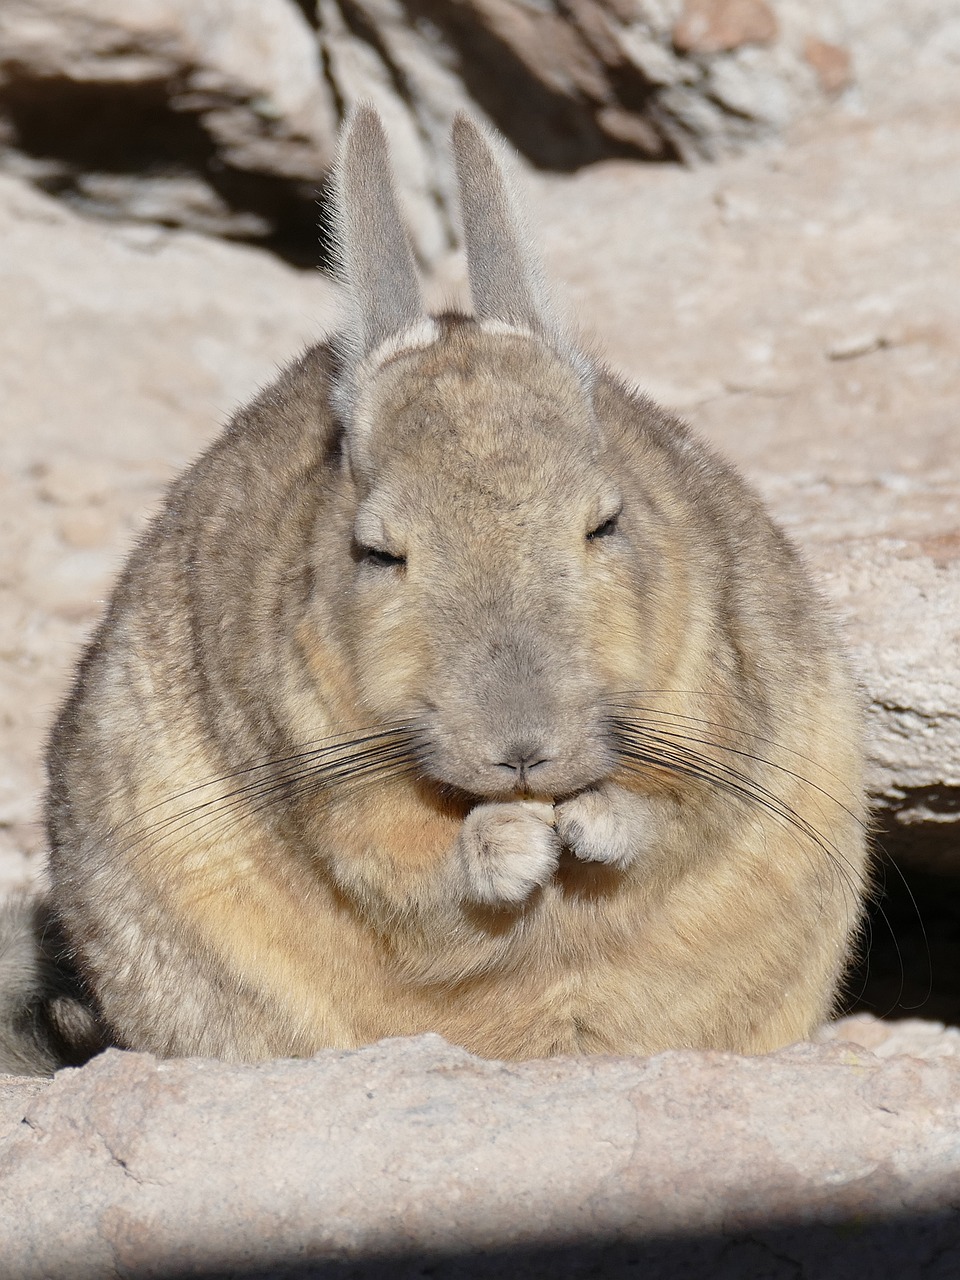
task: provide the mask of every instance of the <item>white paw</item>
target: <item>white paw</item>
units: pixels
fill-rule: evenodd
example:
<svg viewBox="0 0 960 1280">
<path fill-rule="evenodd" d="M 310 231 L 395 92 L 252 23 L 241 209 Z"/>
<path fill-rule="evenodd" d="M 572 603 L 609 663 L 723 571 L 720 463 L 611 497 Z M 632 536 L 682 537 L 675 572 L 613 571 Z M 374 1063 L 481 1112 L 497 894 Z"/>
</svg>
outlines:
<svg viewBox="0 0 960 1280">
<path fill-rule="evenodd" d="M 554 810 L 551 804 L 531 801 L 478 804 L 467 816 L 457 842 L 466 882 L 466 896 L 474 901 L 486 904 L 517 904 L 523 902 L 533 890 L 551 878 L 555 870 L 561 845 L 553 825 Z"/>
<path fill-rule="evenodd" d="M 657 825 L 652 802 L 614 785 L 602 785 L 598 788 L 585 791 L 556 806 L 556 830 L 564 846 L 581 860 L 602 863 L 623 869 L 628 866 L 650 846 L 653 833 Z"/>
</svg>

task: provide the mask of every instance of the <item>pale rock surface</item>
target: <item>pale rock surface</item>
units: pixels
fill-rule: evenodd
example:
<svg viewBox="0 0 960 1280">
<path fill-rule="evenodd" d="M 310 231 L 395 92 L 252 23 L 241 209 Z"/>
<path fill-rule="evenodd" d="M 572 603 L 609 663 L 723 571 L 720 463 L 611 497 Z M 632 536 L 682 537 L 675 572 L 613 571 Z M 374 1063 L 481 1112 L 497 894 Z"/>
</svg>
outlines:
<svg viewBox="0 0 960 1280">
<path fill-rule="evenodd" d="M 785 1276 L 848 1277 L 856 1274 L 948 1277 L 960 1266 L 960 1240 L 955 1213 L 960 1157 L 960 1061 L 954 1056 L 878 1056 L 841 1037 L 831 1044 L 795 1046 L 763 1059 L 675 1051 L 649 1059 L 586 1058 L 505 1064 L 476 1058 L 434 1036 L 388 1041 L 355 1052 L 327 1051 L 313 1059 L 244 1066 L 109 1052 L 80 1070 L 64 1070 L 48 1086 L 10 1080 L 0 1085 L 0 1231 L 5 1272 L 22 1280 L 89 1280 L 102 1276 L 240 1275 L 465 1276 L 696 1275 L 745 1280 Z"/>
<path fill-rule="evenodd" d="M 23 173 L 92 212 L 179 224 L 243 237 L 268 234 L 286 202 L 299 199 L 308 208 L 332 159 L 338 120 L 334 99 L 321 74 L 313 32 L 300 7 L 289 0 L 7 0 L 0 8 L 0 145 L 0 161 L 10 171 Z M 256 175 L 268 189 L 257 196 L 245 176 Z"/>
<path fill-rule="evenodd" d="M 815 1038 L 819 1044 L 852 1044 L 868 1050 L 877 1057 L 886 1058 L 904 1056 L 925 1059 L 948 1057 L 960 1057 L 960 1028 L 936 1022 L 912 1018 L 893 1022 L 886 1022 L 866 1014 L 858 1014 L 829 1024 L 822 1028 Z"/>
<path fill-rule="evenodd" d="M 860 67 L 891 53 L 886 27 L 895 26 L 915 45 L 948 27 L 953 6 L 920 0 L 906 7 L 890 0 L 528 0 L 221 0 L 6 0 L 0 8 L 0 163 L 94 213 L 168 223 L 245 238 L 268 238 L 293 255 L 314 253 L 315 197 L 331 162 L 340 115 L 360 98 L 373 98 L 392 128 L 403 190 L 421 257 L 432 262 L 450 243 L 453 225 L 451 176 L 442 145 L 453 110 L 464 107 L 496 124 L 535 165 L 568 171 L 606 156 L 716 158 L 747 143 L 772 137 L 843 93 L 856 100 Z"/>
</svg>

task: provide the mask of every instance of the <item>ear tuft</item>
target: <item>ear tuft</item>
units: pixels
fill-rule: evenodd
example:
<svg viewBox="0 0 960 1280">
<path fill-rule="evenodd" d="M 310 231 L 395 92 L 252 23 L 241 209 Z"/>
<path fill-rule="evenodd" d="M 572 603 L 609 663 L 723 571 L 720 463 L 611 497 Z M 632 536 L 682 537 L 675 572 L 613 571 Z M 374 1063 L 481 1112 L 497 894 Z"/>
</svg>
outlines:
<svg viewBox="0 0 960 1280">
<path fill-rule="evenodd" d="M 469 115 L 458 111 L 452 125 L 452 144 L 459 189 L 460 207 L 472 299 L 476 317 L 541 331 L 554 328 L 539 259 L 527 230 L 521 203 L 515 194 L 511 171 L 513 164 L 504 147 Z"/>
<path fill-rule="evenodd" d="M 392 180 L 388 143 L 380 117 L 371 103 L 363 102 L 353 111 L 343 129 L 338 159 L 334 171 L 334 186 L 338 220 L 341 274 L 353 304 L 352 325 L 346 341 L 354 360 L 363 359 L 383 343 L 426 318 L 415 262 Z"/>
</svg>

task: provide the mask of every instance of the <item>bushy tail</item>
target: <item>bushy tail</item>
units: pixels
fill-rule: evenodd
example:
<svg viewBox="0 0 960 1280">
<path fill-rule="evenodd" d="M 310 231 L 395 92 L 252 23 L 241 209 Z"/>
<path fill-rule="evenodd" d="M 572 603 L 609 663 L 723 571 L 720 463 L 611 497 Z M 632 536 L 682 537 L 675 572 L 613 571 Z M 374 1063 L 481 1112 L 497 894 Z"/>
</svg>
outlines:
<svg viewBox="0 0 960 1280">
<path fill-rule="evenodd" d="M 61 934 L 45 900 L 39 896 L 19 896 L 0 903 L 0 1073 L 15 1075 L 49 1075 L 62 1066 L 80 1065 L 106 1046 L 107 1039 L 92 1006 L 84 1000 L 79 984 L 71 970 Z"/>
</svg>

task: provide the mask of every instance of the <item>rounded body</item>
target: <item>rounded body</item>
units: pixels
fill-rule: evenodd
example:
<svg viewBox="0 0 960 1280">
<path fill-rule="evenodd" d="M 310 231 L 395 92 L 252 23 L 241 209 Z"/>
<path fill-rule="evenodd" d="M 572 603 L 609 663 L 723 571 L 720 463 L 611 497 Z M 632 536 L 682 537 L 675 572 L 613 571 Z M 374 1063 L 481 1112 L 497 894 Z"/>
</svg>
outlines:
<svg viewBox="0 0 960 1280">
<path fill-rule="evenodd" d="M 676 422 L 602 370 L 594 375 L 582 424 L 569 367 L 532 337 L 453 317 L 437 320 L 429 342 L 390 352 L 354 413 L 373 422 L 363 448 L 345 449 L 335 354 L 319 346 L 285 372 L 178 482 L 130 560 L 51 739 L 49 817 L 54 908 L 111 1039 L 133 1049 L 256 1060 L 432 1030 L 484 1056 L 525 1057 L 577 1052 L 646 1053 L 682 1046 L 760 1052 L 806 1036 L 829 1013 L 859 916 L 865 869 L 858 709 L 834 628 L 796 555 L 745 483 Z M 613 477 L 586 487 L 575 540 L 564 522 L 580 501 L 580 475 Z M 496 394 L 495 433 L 477 406 Z M 582 458 L 575 441 L 597 430 Z"/>
</svg>

